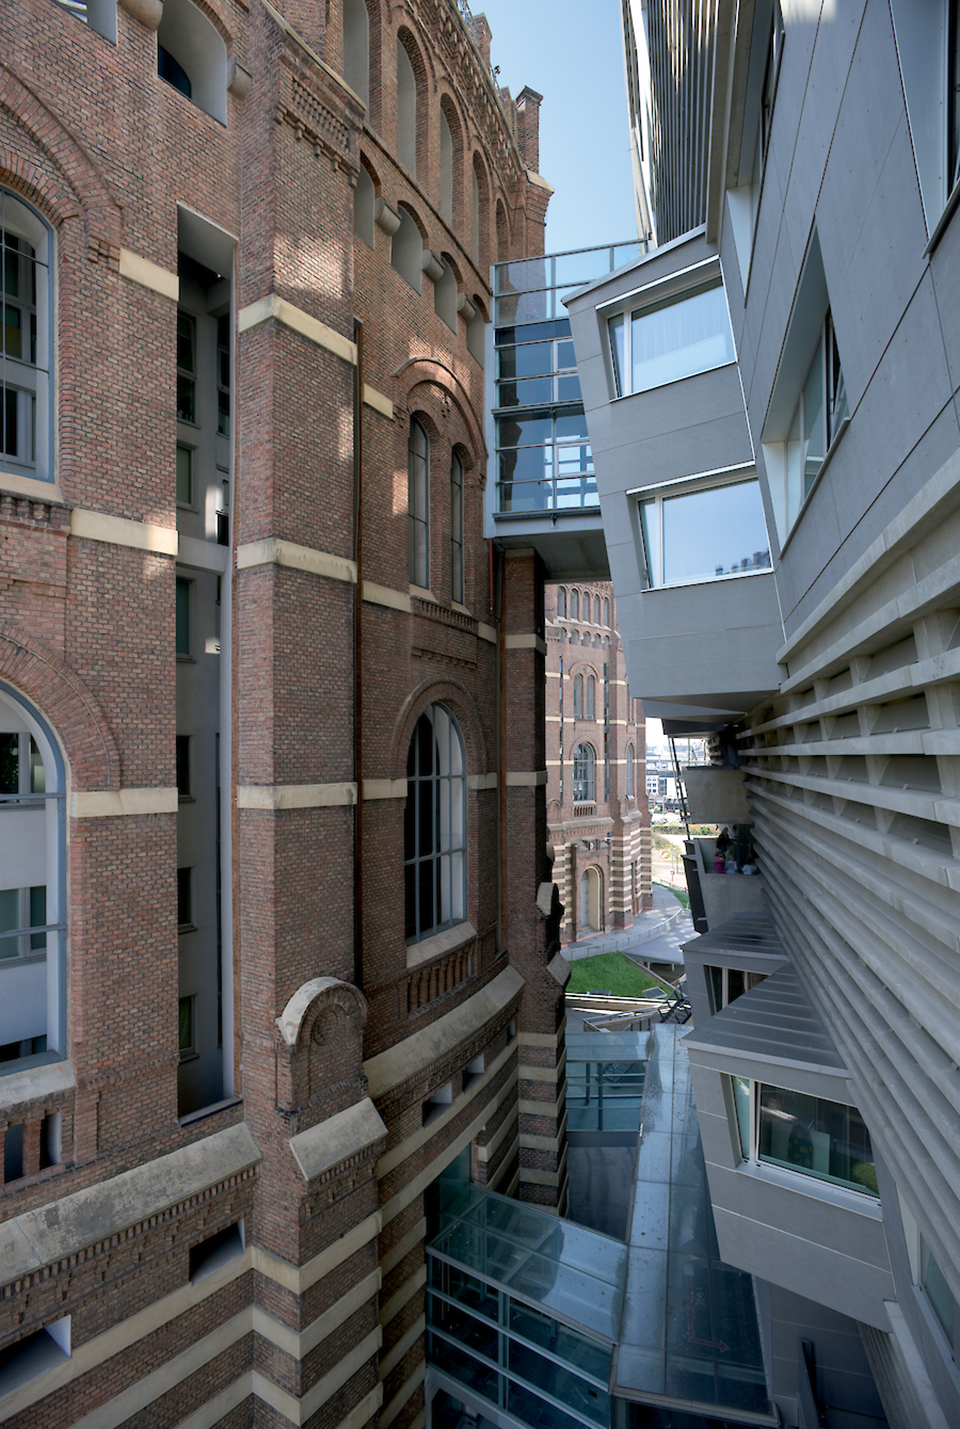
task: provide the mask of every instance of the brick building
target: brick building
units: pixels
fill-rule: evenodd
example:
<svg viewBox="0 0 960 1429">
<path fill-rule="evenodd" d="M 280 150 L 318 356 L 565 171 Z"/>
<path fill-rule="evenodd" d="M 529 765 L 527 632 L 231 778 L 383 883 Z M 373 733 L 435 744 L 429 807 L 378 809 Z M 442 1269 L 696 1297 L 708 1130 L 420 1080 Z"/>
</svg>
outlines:
<svg viewBox="0 0 960 1429">
<path fill-rule="evenodd" d="M 560 938 L 566 942 L 596 931 L 625 928 L 642 909 L 652 907 L 650 822 L 645 785 L 645 741 L 642 705 L 630 696 L 611 583 L 578 583 L 546 586 L 547 668 L 547 811 L 549 836 L 555 852 L 554 875 L 565 907 Z"/>
<path fill-rule="evenodd" d="M 0 369 L 0 1130 L 3 1136 L 0 1417 L 16 1425 L 116 1424 L 414 1426 L 424 1423 L 424 1245 L 440 1173 L 459 1174 L 555 1210 L 564 1208 L 562 961 L 549 965 L 540 885 L 549 879 L 543 769 L 543 572 L 532 552 L 496 552 L 482 541 L 483 389 L 491 262 L 541 251 L 549 187 L 537 174 L 538 94 L 499 91 L 489 65 L 490 29 L 453 0 L 280 0 L 11 0 L 0 9 L 0 213 L 5 311 Z"/>
</svg>

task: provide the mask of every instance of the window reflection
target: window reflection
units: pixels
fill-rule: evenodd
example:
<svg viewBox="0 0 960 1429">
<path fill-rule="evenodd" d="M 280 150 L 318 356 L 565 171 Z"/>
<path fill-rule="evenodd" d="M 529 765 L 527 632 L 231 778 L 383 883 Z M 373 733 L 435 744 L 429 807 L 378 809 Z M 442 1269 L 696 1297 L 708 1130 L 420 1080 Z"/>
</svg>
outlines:
<svg viewBox="0 0 960 1429">
<path fill-rule="evenodd" d="M 655 586 L 691 583 L 771 569 L 771 561 L 758 480 L 753 479 L 641 501 L 640 512 L 650 585 Z"/>
<path fill-rule="evenodd" d="M 669 297 L 633 312 L 628 323 L 624 314 L 611 319 L 609 328 L 618 395 L 642 392 L 733 361 L 735 356 L 722 279 L 716 278 L 692 291 Z"/>
</svg>

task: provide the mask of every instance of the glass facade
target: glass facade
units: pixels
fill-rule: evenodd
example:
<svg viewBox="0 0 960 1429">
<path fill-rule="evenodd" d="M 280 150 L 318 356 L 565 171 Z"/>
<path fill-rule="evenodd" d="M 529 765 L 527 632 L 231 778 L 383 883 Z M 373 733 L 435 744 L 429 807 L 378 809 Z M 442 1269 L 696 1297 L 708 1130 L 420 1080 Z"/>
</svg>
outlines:
<svg viewBox="0 0 960 1429">
<path fill-rule="evenodd" d="M 745 1157 L 810 1176 L 858 1192 L 876 1196 L 879 1188 L 868 1130 L 857 1108 L 793 1091 L 736 1077 L 732 1079 L 741 1146 Z"/>
<path fill-rule="evenodd" d="M 435 1373 L 522 1423 L 552 1429 L 607 1429 L 610 1423 L 609 1383 L 613 1344 L 619 1322 L 628 1250 L 621 1243 L 491 1192 L 468 1186 L 445 1210 L 440 1231 L 428 1247 L 428 1356 Z"/>
<path fill-rule="evenodd" d="M 496 370 L 495 393 L 497 515 L 518 515 L 557 511 L 596 510 L 599 504 L 570 327 L 561 299 L 587 282 L 636 259 L 640 245 L 632 243 L 501 264 L 494 269 Z"/>
<path fill-rule="evenodd" d="M 718 277 L 691 290 L 650 303 L 628 315 L 622 313 L 610 319 L 609 330 L 618 397 L 646 391 L 735 361 L 735 352 L 722 280 Z"/>
<path fill-rule="evenodd" d="M 567 1033 L 566 1037 L 567 1055 L 567 1095 L 568 1133 L 593 1132 L 638 1133 L 644 1085 L 648 1033 Z"/>
</svg>

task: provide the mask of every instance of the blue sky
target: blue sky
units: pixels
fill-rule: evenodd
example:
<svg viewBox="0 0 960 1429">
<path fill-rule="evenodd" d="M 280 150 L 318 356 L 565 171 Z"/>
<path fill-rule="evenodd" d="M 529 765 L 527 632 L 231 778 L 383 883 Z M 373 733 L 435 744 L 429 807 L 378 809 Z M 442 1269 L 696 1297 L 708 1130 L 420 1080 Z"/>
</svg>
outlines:
<svg viewBox="0 0 960 1429">
<path fill-rule="evenodd" d="M 515 97 L 525 85 L 544 95 L 540 113 L 540 172 L 555 189 L 547 214 L 546 249 L 548 253 L 621 241 L 636 237 L 620 21 L 620 0 L 519 0 L 470 0 L 474 14 L 485 13 L 493 34 L 491 59 L 500 69 L 499 80 Z"/>
</svg>

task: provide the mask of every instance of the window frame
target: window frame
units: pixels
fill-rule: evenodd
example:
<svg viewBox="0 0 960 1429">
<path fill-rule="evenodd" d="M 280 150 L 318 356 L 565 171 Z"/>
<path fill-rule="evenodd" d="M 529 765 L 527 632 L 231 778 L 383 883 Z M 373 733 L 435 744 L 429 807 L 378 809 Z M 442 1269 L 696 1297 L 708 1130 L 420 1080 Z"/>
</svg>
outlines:
<svg viewBox="0 0 960 1429">
<path fill-rule="evenodd" d="M 0 184 L 0 292 L 0 469 L 7 476 L 53 484 L 55 480 L 54 445 L 56 405 L 55 377 L 55 334 L 56 286 L 54 230 L 35 208 L 6 186 Z M 16 311 L 20 322 L 15 330 L 27 338 L 28 356 L 17 355 L 6 355 L 6 311 Z M 16 452 L 7 452 L 6 419 L 8 391 L 12 395 L 18 434 Z M 8 269 L 16 268 L 16 292 L 7 292 Z M 22 301 L 19 289 L 29 275 L 30 290 Z M 7 245 L 7 236 L 18 241 Z"/>
<path fill-rule="evenodd" d="M 454 603 L 463 605 L 465 592 L 464 581 L 464 509 L 464 470 L 462 460 L 455 450 L 451 456 L 450 497 L 451 591 L 451 598 Z"/>
<path fill-rule="evenodd" d="M 838 440 L 850 418 L 849 404 L 832 314 L 828 306 L 818 333 L 812 356 L 802 383 L 784 445 L 784 499 L 785 527 L 788 532 L 793 529 L 813 492 Z M 809 439 L 805 430 L 806 398 L 807 388 L 822 351 L 823 356 L 820 370 L 819 395 L 823 414 L 825 439 L 823 455 L 816 470 L 809 477 L 805 469 L 807 458 L 801 455 L 799 500 L 791 520 L 791 487 L 790 446 L 796 442 L 803 454 L 805 441 Z M 798 435 L 793 436 L 795 425 Z"/>
<path fill-rule="evenodd" d="M 0 795 L 0 808 L 43 808 L 47 827 L 44 869 L 46 876 L 44 886 L 47 923 L 10 931 L 22 942 L 16 956 L 16 963 L 45 963 L 46 1033 L 18 1039 L 20 1043 L 45 1039 L 46 1050 L 26 1053 L 0 1064 L 0 1076 L 66 1059 L 68 1052 L 66 941 L 67 937 L 66 800 L 67 786 L 65 762 L 53 730 L 33 704 L 6 682 L 0 682 L 1 702 L 14 706 L 13 715 L 28 727 L 28 737 L 35 742 L 44 773 L 44 791 L 23 792 L 22 758 L 18 755 L 18 794 Z M 25 947 L 40 935 L 45 938 L 45 948 Z"/>
<path fill-rule="evenodd" d="M 855 1113 L 862 1125 L 869 1145 L 869 1130 L 854 1103 L 839 1102 L 807 1092 L 734 1074 L 724 1074 L 733 1114 L 731 1129 L 742 1158 L 741 1164 L 779 1180 L 783 1176 L 798 1189 L 814 1184 L 831 1197 L 839 1196 L 845 1204 L 864 1204 L 878 1208 L 880 1203 L 879 1191 L 871 1190 L 865 1185 L 802 1165 L 799 1161 L 788 1161 L 760 1151 L 762 1099 L 762 1091 L 801 1096 Z M 737 1082 L 748 1087 L 747 1107 L 737 1094 Z M 876 1162 L 873 1154 L 869 1163 L 876 1178 Z"/>
<path fill-rule="evenodd" d="M 404 892 L 405 938 L 408 946 L 467 922 L 467 794 L 466 749 L 457 719 L 446 705 L 435 701 L 419 716 L 411 736 L 407 765 L 407 795 L 404 813 Z M 420 769 L 420 741 L 427 725 L 431 728 L 436 769 L 425 771 Z M 423 898 L 425 868 L 432 869 L 433 922 L 427 922 Z M 424 831 L 426 803 L 422 791 L 426 785 L 434 789 L 430 802 L 431 831 Z M 449 725 L 444 737 L 437 738 L 438 722 Z M 431 849 L 423 851 L 425 837 L 430 837 Z M 448 901 L 448 916 L 443 916 L 445 895 Z"/>
<path fill-rule="evenodd" d="M 572 797 L 574 803 L 596 803 L 596 751 L 588 741 L 580 741 L 574 749 L 572 757 Z"/>
<path fill-rule="evenodd" d="M 407 447 L 408 485 L 408 572 L 410 583 L 422 589 L 429 589 L 430 573 L 430 438 L 423 424 L 415 417 L 410 419 Z M 422 437 L 423 451 L 415 450 L 415 433 Z"/>
<path fill-rule="evenodd" d="M 668 590 L 772 574 L 773 558 L 759 478 L 754 464 L 744 465 L 628 491 L 635 525 L 635 538 L 645 580 L 644 590 Z M 663 579 L 665 551 L 663 510 L 665 502 L 677 497 L 748 484 L 755 484 L 766 537 L 767 565 L 750 567 L 669 581 Z M 655 540 L 649 539 L 642 508 L 649 503 L 654 507 Z M 656 580 L 653 575 L 655 565 L 658 569 Z"/>
<path fill-rule="evenodd" d="M 736 364 L 737 354 L 726 291 L 719 259 L 711 257 L 664 278 L 657 279 L 597 308 L 598 320 L 604 325 L 604 349 L 608 363 L 611 399 L 617 401 L 658 390 L 663 387 Z M 718 289 L 722 292 L 729 354 L 719 361 L 649 384 L 635 387 L 633 369 L 633 325 L 635 321 L 695 299 Z M 622 334 L 622 347 L 618 349 L 615 331 L 619 327 Z M 685 347 L 676 347 L 670 351 L 684 351 Z"/>
</svg>

